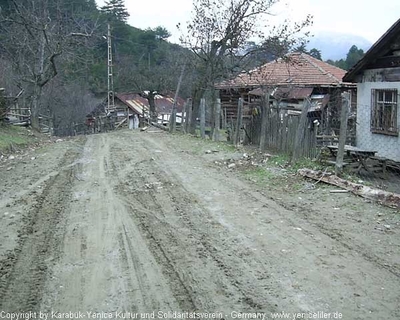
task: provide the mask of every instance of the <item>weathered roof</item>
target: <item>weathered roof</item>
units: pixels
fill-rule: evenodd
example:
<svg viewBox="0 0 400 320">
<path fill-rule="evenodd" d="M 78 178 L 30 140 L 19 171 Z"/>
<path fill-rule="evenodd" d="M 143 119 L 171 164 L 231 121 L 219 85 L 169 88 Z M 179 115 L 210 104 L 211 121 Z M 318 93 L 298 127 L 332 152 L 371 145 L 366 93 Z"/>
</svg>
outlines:
<svg viewBox="0 0 400 320">
<path fill-rule="evenodd" d="M 400 18 L 383 34 L 377 42 L 373 44 L 371 48 L 367 51 L 363 58 L 358 61 L 346 74 L 343 78 L 343 81 L 347 81 L 350 82 L 355 81 L 356 76 L 361 72 L 372 62 L 376 59 L 379 54 L 384 55 L 396 48 L 392 48 L 391 44 L 395 42 L 396 38 L 400 37 Z M 397 48 L 398 51 L 400 48 Z"/>
<path fill-rule="evenodd" d="M 119 93 L 121 94 L 117 94 L 114 96 L 127 106 L 134 112 L 137 114 L 141 115 L 146 114 L 148 115 L 149 109 L 148 103 L 147 99 L 146 99 L 135 93 Z"/>
<path fill-rule="evenodd" d="M 299 100 L 304 99 L 308 97 L 312 94 L 313 90 L 313 88 L 312 87 L 308 88 L 290 87 L 278 87 L 272 92 L 272 96 L 277 99 L 295 100 Z M 260 96 L 264 95 L 266 91 L 259 87 L 249 92 L 250 95 Z"/>
<path fill-rule="evenodd" d="M 285 57 L 268 63 L 247 73 L 243 73 L 231 80 L 223 81 L 215 86 L 219 89 L 264 86 L 301 86 L 305 87 L 326 86 L 345 86 L 349 83 L 343 83 L 342 79 L 346 71 L 322 61 L 304 53 L 296 52 L 286 55 Z"/>
<path fill-rule="evenodd" d="M 149 112 L 149 107 L 148 100 L 140 95 L 135 93 L 122 93 L 120 94 L 116 94 L 116 98 L 118 99 L 126 105 L 132 110 L 136 113 L 141 115 Z M 155 102 L 157 113 L 162 114 L 167 114 L 172 112 L 174 102 L 174 98 L 167 95 L 155 95 Z M 182 109 L 184 104 L 184 100 L 178 96 L 177 101 L 177 110 L 179 113 Z"/>
</svg>

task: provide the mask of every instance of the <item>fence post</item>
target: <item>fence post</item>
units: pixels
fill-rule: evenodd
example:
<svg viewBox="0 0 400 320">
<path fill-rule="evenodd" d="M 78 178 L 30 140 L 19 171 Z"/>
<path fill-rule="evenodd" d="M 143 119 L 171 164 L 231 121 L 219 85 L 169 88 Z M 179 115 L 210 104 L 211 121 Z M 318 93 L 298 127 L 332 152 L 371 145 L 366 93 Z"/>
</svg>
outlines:
<svg viewBox="0 0 400 320">
<path fill-rule="evenodd" d="M 189 133 L 191 121 L 192 113 L 192 102 L 191 98 L 189 98 L 187 99 L 186 114 L 186 119 L 185 123 L 186 127 L 186 133 Z"/>
<path fill-rule="evenodd" d="M 240 142 L 240 131 L 242 123 L 242 119 L 243 103 L 243 99 L 241 98 L 239 98 L 238 103 L 237 115 L 237 119 L 235 128 L 234 141 L 234 145 L 238 145 Z"/>
<path fill-rule="evenodd" d="M 309 99 L 306 99 L 304 103 L 302 112 L 300 117 L 300 121 L 297 130 L 295 142 L 293 152 L 292 158 L 292 162 L 295 162 L 301 155 L 304 147 L 304 143 L 305 131 L 307 127 L 307 120 L 308 120 L 307 116 L 309 108 L 310 108 L 311 102 Z"/>
<path fill-rule="evenodd" d="M 200 108 L 200 134 L 202 139 L 205 139 L 205 98 L 203 98 L 201 99 Z"/>
<path fill-rule="evenodd" d="M 186 133 L 186 122 L 187 120 L 185 115 L 187 112 L 187 102 L 185 102 L 183 106 L 181 117 L 181 129 L 182 133 Z"/>
<path fill-rule="evenodd" d="M 270 95 L 269 91 L 267 91 L 264 96 L 262 100 L 261 113 L 261 126 L 260 139 L 260 143 L 259 148 L 260 146 L 260 151 L 263 152 L 266 150 L 266 146 L 267 136 L 266 137 L 267 128 L 269 113 L 269 103 Z"/>
<path fill-rule="evenodd" d="M 215 109 L 214 128 L 213 140 L 215 141 L 219 141 L 220 137 L 220 120 L 221 106 L 221 102 L 220 98 L 217 98 L 216 100 Z"/>
<path fill-rule="evenodd" d="M 179 93 L 185 70 L 186 64 L 184 64 L 182 68 L 180 76 L 178 82 L 176 91 L 174 97 L 174 101 L 171 115 L 170 116 L 170 121 L 169 126 L 170 124 L 169 130 L 171 133 L 175 133 L 176 131 L 176 122 L 177 104 L 177 100 L 179 96 Z"/>
<path fill-rule="evenodd" d="M 344 151 L 346 139 L 347 130 L 347 126 L 349 110 L 350 97 L 350 93 L 346 92 L 342 94 L 342 98 L 341 119 L 340 128 L 339 141 L 336 160 L 335 169 L 335 174 L 337 175 L 341 173 L 342 173 L 343 167 Z"/>
<path fill-rule="evenodd" d="M 227 123 L 228 121 L 227 116 L 227 112 L 226 108 L 223 108 L 223 129 L 225 129 L 225 131 L 228 127 Z"/>
</svg>

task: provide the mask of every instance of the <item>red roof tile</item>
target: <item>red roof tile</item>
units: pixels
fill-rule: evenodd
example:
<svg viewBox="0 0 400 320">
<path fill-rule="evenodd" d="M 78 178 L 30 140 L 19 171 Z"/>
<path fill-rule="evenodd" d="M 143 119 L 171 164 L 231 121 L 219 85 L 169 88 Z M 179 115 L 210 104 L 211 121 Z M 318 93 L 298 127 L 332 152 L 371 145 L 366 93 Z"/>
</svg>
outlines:
<svg viewBox="0 0 400 320">
<path fill-rule="evenodd" d="M 232 88 L 252 87 L 265 85 L 282 86 L 340 86 L 348 84 L 341 81 L 346 71 L 310 56 L 304 53 L 295 52 L 287 55 L 285 58 L 276 60 L 266 64 L 247 73 L 243 73 L 231 80 L 224 81 L 216 85 L 217 89 Z"/>
</svg>

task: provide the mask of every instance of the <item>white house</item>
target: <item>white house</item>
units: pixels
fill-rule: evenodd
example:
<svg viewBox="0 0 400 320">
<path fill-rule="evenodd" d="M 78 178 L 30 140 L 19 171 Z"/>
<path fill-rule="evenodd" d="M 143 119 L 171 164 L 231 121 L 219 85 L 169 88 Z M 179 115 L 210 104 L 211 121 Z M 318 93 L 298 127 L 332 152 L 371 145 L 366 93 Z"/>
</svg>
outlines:
<svg viewBox="0 0 400 320">
<path fill-rule="evenodd" d="M 400 121 L 399 103 L 400 99 L 400 19 L 367 51 L 363 58 L 350 70 L 344 75 L 343 82 L 357 82 L 357 147 L 377 151 L 379 156 L 398 161 L 400 161 L 400 139 L 399 135 Z"/>
</svg>

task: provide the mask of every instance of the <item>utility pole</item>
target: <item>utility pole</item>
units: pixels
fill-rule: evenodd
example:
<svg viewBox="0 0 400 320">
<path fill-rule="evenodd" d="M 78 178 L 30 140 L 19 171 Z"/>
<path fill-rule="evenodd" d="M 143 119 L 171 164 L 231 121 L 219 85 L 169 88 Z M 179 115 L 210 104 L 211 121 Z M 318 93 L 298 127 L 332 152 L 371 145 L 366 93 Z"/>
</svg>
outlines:
<svg viewBox="0 0 400 320">
<path fill-rule="evenodd" d="M 113 65 L 112 48 L 111 31 L 111 27 L 109 23 L 108 26 L 108 32 L 107 36 L 108 50 L 108 96 L 106 114 L 108 114 L 115 111 L 114 89 L 113 82 Z"/>
</svg>

